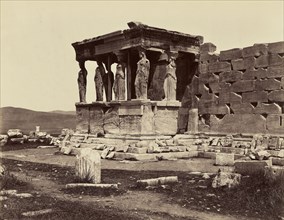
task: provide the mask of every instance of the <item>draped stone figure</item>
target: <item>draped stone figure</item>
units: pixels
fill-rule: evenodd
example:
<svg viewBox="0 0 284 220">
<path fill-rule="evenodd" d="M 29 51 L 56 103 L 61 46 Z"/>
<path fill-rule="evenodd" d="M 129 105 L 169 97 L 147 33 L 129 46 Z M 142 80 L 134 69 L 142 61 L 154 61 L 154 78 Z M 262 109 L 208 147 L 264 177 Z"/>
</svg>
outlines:
<svg viewBox="0 0 284 220">
<path fill-rule="evenodd" d="M 176 65 L 174 60 L 172 57 L 169 59 L 169 63 L 166 68 L 166 74 L 163 87 L 164 87 L 165 99 L 163 100 L 168 101 L 176 100 L 176 86 L 177 82 L 176 71 Z"/>
<path fill-rule="evenodd" d="M 125 74 L 123 70 L 123 68 L 121 64 L 118 64 L 116 67 L 116 73 L 115 77 L 114 86 L 113 88 L 115 96 L 115 100 L 125 100 Z"/>
<path fill-rule="evenodd" d="M 94 82 L 95 80 L 96 93 L 97 101 L 103 101 L 103 77 L 104 77 L 106 73 L 105 72 L 104 66 L 103 66 L 102 62 L 97 62 L 98 66 L 96 69 L 95 73 Z"/>
<path fill-rule="evenodd" d="M 85 67 L 85 62 L 79 62 L 80 70 L 78 74 L 78 79 L 77 79 L 79 91 L 79 96 L 80 102 L 86 102 L 86 93 L 87 77 L 87 71 Z"/>
<path fill-rule="evenodd" d="M 135 88 L 136 98 L 139 99 L 147 99 L 147 94 L 148 80 L 150 67 L 150 63 L 146 56 L 144 52 L 141 52 L 139 53 L 140 59 L 137 64 L 137 69 L 135 81 Z"/>
</svg>

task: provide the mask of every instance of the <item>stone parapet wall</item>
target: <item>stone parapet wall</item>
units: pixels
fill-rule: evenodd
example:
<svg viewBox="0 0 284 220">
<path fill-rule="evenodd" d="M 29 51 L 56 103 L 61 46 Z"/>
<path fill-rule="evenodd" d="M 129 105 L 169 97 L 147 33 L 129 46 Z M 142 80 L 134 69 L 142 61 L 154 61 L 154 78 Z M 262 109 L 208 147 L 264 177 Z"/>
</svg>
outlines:
<svg viewBox="0 0 284 220">
<path fill-rule="evenodd" d="M 241 49 L 233 49 L 219 52 L 220 54 L 214 53 L 216 47 L 210 43 L 201 45 L 198 70 L 193 77 L 191 83 L 187 86 L 182 105 L 189 102 L 192 104 L 184 109 L 198 109 L 198 132 L 237 133 L 259 133 L 284 134 L 284 42 L 275 42 L 277 43 L 257 44 Z M 195 127 L 189 122 L 196 120 L 189 120 L 188 128 Z"/>
</svg>

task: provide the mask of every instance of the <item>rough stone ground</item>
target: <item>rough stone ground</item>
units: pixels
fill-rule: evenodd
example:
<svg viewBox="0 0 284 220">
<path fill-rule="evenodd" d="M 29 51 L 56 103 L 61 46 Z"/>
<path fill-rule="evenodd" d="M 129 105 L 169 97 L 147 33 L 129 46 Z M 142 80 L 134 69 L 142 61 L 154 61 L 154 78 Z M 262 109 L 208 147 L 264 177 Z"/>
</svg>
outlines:
<svg viewBox="0 0 284 220">
<path fill-rule="evenodd" d="M 164 161 L 144 163 L 138 162 L 123 162 L 103 160 L 102 165 L 102 176 L 103 182 L 110 183 L 121 183 L 122 192 L 107 192 L 97 193 L 81 191 L 73 192 L 67 192 L 63 190 L 66 183 L 74 182 L 73 168 L 75 160 L 75 156 L 53 155 L 58 149 L 21 149 L 23 150 L 7 151 L 2 152 L 3 163 L 11 170 L 13 175 L 27 183 L 32 187 L 25 189 L 38 196 L 32 199 L 21 199 L 20 210 L 15 207 L 18 201 L 12 198 L 2 202 L 1 206 L 2 212 L 5 216 L 1 217 L 11 219 L 12 211 L 16 220 L 20 215 L 19 211 L 32 211 L 35 209 L 51 208 L 55 210 L 55 214 L 44 215 L 39 219 L 56 219 L 60 218 L 71 219 L 90 219 L 95 216 L 99 219 L 219 219 L 223 220 L 228 219 L 261 219 L 262 217 L 256 213 L 238 212 L 222 209 L 222 198 L 219 198 L 219 204 L 212 202 L 210 198 L 214 193 L 211 193 L 203 187 L 209 184 L 211 180 L 203 180 L 201 176 L 190 174 L 189 171 L 198 171 L 212 173 L 216 173 L 219 167 L 213 166 L 214 160 L 202 159 L 183 160 L 173 161 Z M 182 184 L 177 187 L 170 188 L 169 190 L 163 189 L 146 190 L 138 189 L 133 186 L 137 179 L 141 179 L 162 176 L 167 175 L 178 175 L 183 184 L 187 182 L 193 186 L 188 193 L 192 195 L 192 201 L 185 201 L 182 188 Z M 266 215 L 263 219 L 268 219 Z"/>
</svg>

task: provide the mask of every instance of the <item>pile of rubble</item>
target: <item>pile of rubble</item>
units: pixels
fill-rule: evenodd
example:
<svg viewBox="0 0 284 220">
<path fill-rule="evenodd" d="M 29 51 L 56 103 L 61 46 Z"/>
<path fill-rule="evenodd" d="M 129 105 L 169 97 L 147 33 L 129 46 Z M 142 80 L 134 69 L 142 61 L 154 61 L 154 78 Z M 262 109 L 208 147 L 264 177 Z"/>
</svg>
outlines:
<svg viewBox="0 0 284 220">
<path fill-rule="evenodd" d="M 217 136 L 200 134 L 198 135 L 177 135 L 173 137 L 167 136 L 146 137 L 134 138 L 136 137 L 118 137 L 109 135 L 103 138 L 99 138 L 93 135 L 83 134 L 69 133 L 59 145 L 62 153 L 67 154 L 72 154 L 76 155 L 83 148 L 90 148 L 100 151 L 102 159 L 135 160 L 151 160 L 174 159 L 195 157 L 216 158 L 216 154 L 220 153 L 233 154 L 233 159 L 237 159 L 243 157 L 253 158 L 254 154 L 256 159 L 264 159 L 268 158 L 268 154 L 263 151 L 264 147 L 255 147 L 260 145 L 256 140 L 257 136 L 251 137 L 247 136 L 247 137 L 227 135 L 219 135 Z M 264 136 L 268 137 L 267 148 L 268 152 L 277 150 L 284 149 L 284 138 Z"/>
<path fill-rule="evenodd" d="M 6 134 L 1 134 L 0 137 L 0 146 L 3 146 L 8 143 L 14 144 L 33 143 L 39 143 L 51 145 L 59 146 L 60 142 L 63 141 L 64 137 L 68 134 L 73 134 L 74 132 L 73 130 L 67 129 L 62 129 L 62 130 L 61 134 L 57 137 L 52 136 L 46 132 L 37 130 L 35 131 L 31 131 L 30 130 L 29 135 L 24 135 L 23 132 L 19 129 L 9 129 Z"/>
</svg>

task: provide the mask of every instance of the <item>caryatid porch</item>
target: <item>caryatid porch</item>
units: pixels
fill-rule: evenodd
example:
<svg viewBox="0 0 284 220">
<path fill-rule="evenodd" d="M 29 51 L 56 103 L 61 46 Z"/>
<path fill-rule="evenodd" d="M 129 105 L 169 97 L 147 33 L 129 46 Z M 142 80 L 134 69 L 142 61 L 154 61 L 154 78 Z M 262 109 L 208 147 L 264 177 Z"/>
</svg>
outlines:
<svg viewBox="0 0 284 220">
<path fill-rule="evenodd" d="M 76 130 L 82 133 L 101 134 L 117 134 L 148 135 L 161 134 L 165 135 L 169 134 L 173 135 L 177 133 L 178 129 L 178 113 L 186 86 L 190 81 L 197 68 L 196 56 L 199 52 L 199 48 L 204 38 L 198 36 L 194 36 L 177 32 L 152 27 L 136 22 L 128 22 L 130 29 L 115 32 L 72 44 L 76 53 L 76 59 L 79 63 L 81 69 L 79 75 L 78 80 L 80 96 L 80 102 L 76 103 L 77 119 L 77 125 Z M 102 83 L 106 93 L 106 101 L 102 101 L 97 92 L 97 101 L 90 103 L 85 103 L 86 85 L 86 70 L 84 67 L 84 61 L 95 61 L 99 64 L 95 75 L 103 74 Z M 139 69 L 139 65 L 144 65 L 143 62 L 149 62 L 149 70 L 145 72 L 147 77 L 146 81 L 137 80 L 140 74 Z M 117 71 L 114 81 L 114 75 L 111 71 L 111 65 L 117 62 Z M 136 97 L 139 93 L 139 85 L 147 93 L 140 97 Z M 111 97 L 113 89 L 115 93 L 115 97 Z M 144 80 L 143 72 L 145 68 L 142 67 L 142 77 Z M 99 87 L 96 81 L 96 91 Z M 125 95 L 121 94 L 125 90 Z"/>
</svg>

